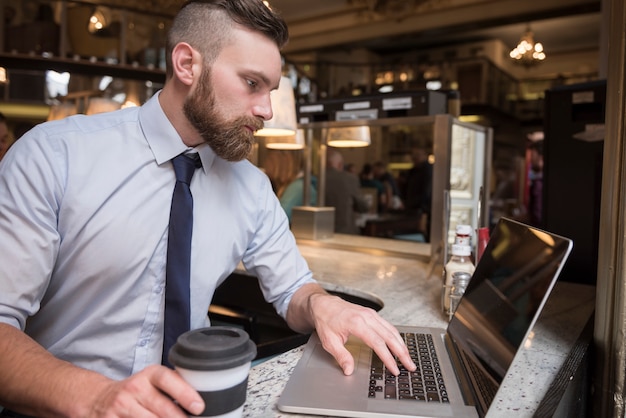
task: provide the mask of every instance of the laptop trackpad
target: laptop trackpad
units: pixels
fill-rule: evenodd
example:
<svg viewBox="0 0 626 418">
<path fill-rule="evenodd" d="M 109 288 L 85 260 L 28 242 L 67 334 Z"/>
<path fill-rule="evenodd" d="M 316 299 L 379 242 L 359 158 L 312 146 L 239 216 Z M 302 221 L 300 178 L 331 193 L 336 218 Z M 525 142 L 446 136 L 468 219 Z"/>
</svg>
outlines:
<svg viewBox="0 0 626 418">
<path fill-rule="evenodd" d="M 309 359 L 307 366 L 317 368 L 327 368 L 340 371 L 343 373 L 339 365 L 332 355 L 325 350 L 321 344 L 316 344 L 313 353 Z M 352 354 L 355 361 L 355 369 L 360 366 L 362 362 L 361 357 L 368 357 L 366 356 L 361 356 L 361 351 L 369 352 L 369 350 L 357 344 L 349 343 L 344 347 Z M 365 365 L 367 368 L 367 359 L 365 359 Z"/>
</svg>

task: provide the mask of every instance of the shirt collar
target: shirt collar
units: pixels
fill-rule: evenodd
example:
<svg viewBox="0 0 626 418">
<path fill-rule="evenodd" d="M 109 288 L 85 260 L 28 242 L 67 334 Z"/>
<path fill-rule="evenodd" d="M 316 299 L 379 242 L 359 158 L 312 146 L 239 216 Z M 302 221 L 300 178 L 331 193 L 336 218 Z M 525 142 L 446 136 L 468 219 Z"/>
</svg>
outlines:
<svg viewBox="0 0 626 418">
<path fill-rule="evenodd" d="M 141 127 L 147 142 L 152 151 L 158 165 L 170 160 L 180 154 L 193 149 L 198 152 L 202 162 L 202 170 L 207 173 L 217 157 L 211 148 L 208 144 L 202 144 L 194 148 L 186 146 L 164 112 L 160 105 L 158 98 L 160 91 L 159 91 L 145 103 L 141 107 L 139 111 L 139 119 Z"/>
</svg>

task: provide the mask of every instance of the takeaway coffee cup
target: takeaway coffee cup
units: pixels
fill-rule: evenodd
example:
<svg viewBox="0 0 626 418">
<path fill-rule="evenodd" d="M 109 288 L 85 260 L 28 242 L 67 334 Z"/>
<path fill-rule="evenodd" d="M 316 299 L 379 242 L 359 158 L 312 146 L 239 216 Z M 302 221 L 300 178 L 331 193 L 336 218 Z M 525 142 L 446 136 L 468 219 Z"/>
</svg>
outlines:
<svg viewBox="0 0 626 418">
<path fill-rule="evenodd" d="M 216 326 L 189 331 L 181 335 L 174 346 L 170 350 L 168 358 L 179 374 L 199 392 L 205 403 L 205 410 L 199 417 L 228 418 L 238 418 L 242 416 L 246 395 L 248 376 L 252 360 L 256 355 L 256 346 L 245 331 L 233 327 Z"/>
</svg>

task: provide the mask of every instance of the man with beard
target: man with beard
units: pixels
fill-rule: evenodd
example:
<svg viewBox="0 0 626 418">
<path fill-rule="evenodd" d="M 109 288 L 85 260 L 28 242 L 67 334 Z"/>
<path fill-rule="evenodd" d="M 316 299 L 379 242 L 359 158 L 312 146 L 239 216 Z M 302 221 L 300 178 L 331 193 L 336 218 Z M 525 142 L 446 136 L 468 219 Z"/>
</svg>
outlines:
<svg viewBox="0 0 626 418">
<path fill-rule="evenodd" d="M 391 369 L 397 371 L 394 354 L 409 368 L 414 367 L 397 331 L 373 311 L 328 295 L 316 282 L 296 247 L 287 219 L 264 174 L 245 159 L 253 143 L 253 133 L 272 117 L 270 91 L 277 88 L 281 74 L 280 49 L 288 39 L 285 22 L 258 0 L 204 0 L 187 3 L 174 20 L 167 42 L 167 67 L 165 87 L 141 107 L 90 116 L 77 116 L 36 126 L 19 140 L 0 164 L 0 400 L 5 416 L 186 417 L 185 410 L 198 415 L 205 408 L 201 397 L 176 372 L 162 365 L 169 212 L 176 179 L 172 160 L 183 153 L 198 154 L 202 166 L 195 171 L 190 186 L 193 197 L 193 231 L 191 247 L 189 328 L 208 327 L 207 311 L 215 288 L 241 263 L 260 280 L 265 297 L 297 332 L 318 331 L 327 350 L 335 357 L 347 375 L 353 373 L 353 356 L 342 346 L 351 333 L 369 343 Z"/>
</svg>

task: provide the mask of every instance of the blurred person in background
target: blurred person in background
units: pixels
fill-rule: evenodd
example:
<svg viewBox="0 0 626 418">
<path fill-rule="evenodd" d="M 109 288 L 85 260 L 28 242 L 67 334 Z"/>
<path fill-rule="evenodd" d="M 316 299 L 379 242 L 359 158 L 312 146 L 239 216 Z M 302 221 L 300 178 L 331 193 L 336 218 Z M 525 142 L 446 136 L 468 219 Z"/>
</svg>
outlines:
<svg viewBox="0 0 626 418">
<path fill-rule="evenodd" d="M 373 165 L 374 178 L 381 182 L 385 186 L 387 198 L 387 209 L 392 210 L 402 210 L 404 207 L 402 200 L 400 196 L 400 191 L 396 180 L 392 174 L 388 171 L 385 163 L 381 161 L 376 161 Z"/>
<path fill-rule="evenodd" d="M 344 162 L 342 154 L 335 149 L 329 148 L 327 152 L 326 182 L 325 197 L 325 205 L 335 207 L 335 233 L 357 234 L 361 233 L 356 223 L 355 212 L 364 213 L 369 210 L 369 206 L 365 196 L 361 193 L 359 179 L 360 178 L 344 170 Z"/>
<path fill-rule="evenodd" d="M 365 163 L 359 175 L 360 185 L 363 188 L 371 188 L 376 190 L 377 200 L 376 204 L 377 212 L 380 213 L 387 211 L 388 200 L 391 192 L 385 184 L 379 180 L 375 178 L 372 164 Z"/>
<path fill-rule="evenodd" d="M 272 187 L 278 198 L 282 207 L 286 213 L 290 222 L 293 207 L 304 205 L 304 183 L 303 160 L 303 152 L 300 150 L 268 150 L 263 166 L 264 171 L 268 176 L 272 184 Z M 310 200 L 305 206 L 314 206 L 317 202 L 317 181 L 315 177 L 311 176 L 310 193 Z"/>
<path fill-rule="evenodd" d="M 421 147 L 413 147 L 411 150 L 411 159 L 413 163 L 413 167 L 408 171 L 404 188 L 403 199 L 405 209 L 407 214 L 411 216 L 417 216 L 419 219 L 419 228 L 427 237 L 430 230 L 430 218 L 432 195 L 432 166 L 428 160 L 428 151 Z"/>
</svg>

